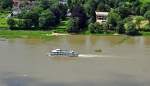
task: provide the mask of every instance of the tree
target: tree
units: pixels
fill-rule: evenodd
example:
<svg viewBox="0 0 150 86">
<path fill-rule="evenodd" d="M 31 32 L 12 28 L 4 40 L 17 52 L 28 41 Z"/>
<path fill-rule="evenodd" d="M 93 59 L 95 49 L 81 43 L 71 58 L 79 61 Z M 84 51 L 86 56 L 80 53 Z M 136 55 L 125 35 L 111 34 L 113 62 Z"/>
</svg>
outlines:
<svg viewBox="0 0 150 86">
<path fill-rule="evenodd" d="M 79 20 L 76 16 L 76 18 L 74 17 L 75 18 L 70 18 L 69 23 L 67 27 L 68 27 L 67 30 L 68 32 L 73 33 L 79 33 L 80 32 L 80 28 L 78 24 Z"/>
<path fill-rule="evenodd" d="M 133 22 L 129 21 L 126 27 L 126 34 L 129 35 L 136 36 L 134 35 L 139 35 L 139 31 L 136 27 L 136 26 Z"/>
<path fill-rule="evenodd" d="M 39 18 L 39 26 L 44 29 L 47 30 L 52 26 L 56 25 L 55 22 L 55 15 L 53 14 L 54 13 L 49 10 L 46 10 L 42 12 Z"/>
<path fill-rule="evenodd" d="M 140 14 L 143 16 L 146 12 L 147 11 L 150 9 L 150 2 L 148 3 L 144 3 L 146 4 L 141 5 L 140 10 Z"/>
<path fill-rule="evenodd" d="M 95 27 L 94 23 L 90 23 L 88 26 L 88 30 L 92 33 L 96 32 L 95 31 Z"/>
<path fill-rule="evenodd" d="M 79 6 L 83 6 L 83 3 L 84 5 L 87 0 L 67 0 L 68 6 L 71 11 L 74 7 Z"/>
<path fill-rule="evenodd" d="M 51 10 L 52 12 L 55 16 L 55 21 L 54 19 L 55 23 L 56 24 L 60 23 L 61 16 L 61 12 L 59 8 L 57 7 L 58 8 L 54 8 Z"/>
<path fill-rule="evenodd" d="M 41 7 L 45 10 L 49 8 L 51 3 L 50 2 L 49 0 L 41 0 L 40 3 L 40 7 Z"/>
<path fill-rule="evenodd" d="M 30 22 L 32 27 L 37 28 L 38 28 L 39 24 L 39 15 L 38 11 L 34 10 L 27 10 L 29 11 L 25 10 L 20 14 L 19 13 L 19 18 L 22 19 L 24 19 L 24 24 L 25 22 L 25 21 L 29 21 Z M 26 29 L 27 29 L 27 28 L 26 27 Z"/>
<path fill-rule="evenodd" d="M 84 4 L 84 8 L 87 16 L 89 20 L 88 19 L 88 23 L 94 23 L 96 20 L 96 12 L 95 14 L 96 6 L 96 2 L 93 0 L 89 0 Z"/>
<path fill-rule="evenodd" d="M 72 10 L 72 16 L 75 20 L 77 17 L 78 22 L 77 20 L 77 24 L 79 28 L 78 29 L 79 31 L 83 31 L 83 30 L 87 23 L 87 16 L 83 8 L 83 7 L 76 5 L 78 6 L 75 6 Z"/>
<path fill-rule="evenodd" d="M 140 15 L 140 8 L 142 4 L 143 3 L 139 0 L 131 0 L 132 2 L 132 14 L 136 15 Z"/>
<path fill-rule="evenodd" d="M 60 4 L 58 7 L 61 15 L 61 19 L 65 19 L 65 18 L 67 14 L 68 9 L 66 5 Z"/>
<path fill-rule="evenodd" d="M 19 30 L 33 30 L 33 26 L 32 21 L 31 19 L 20 19 L 16 21 L 16 26 L 15 31 L 16 29 Z"/>
<path fill-rule="evenodd" d="M 148 19 L 150 25 L 150 10 L 148 11 L 144 14 L 144 16 L 147 20 Z"/>
<path fill-rule="evenodd" d="M 118 23 L 121 19 L 120 15 L 113 10 L 112 9 L 108 16 L 107 20 L 108 22 L 107 23 L 111 25 L 111 30 L 115 30 Z M 116 31 L 117 33 L 117 30 Z"/>
<path fill-rule="evenodd" d="M 90 23 L 88 26 L 89 31 L 92 33 L 103 33 L 104 32 L 104 28 L 103 25 L 96 22 L 97 23 Z"/>
<path fill-rule="evenodd" d="M 142 29 L 140 28 L 141 22 L 143 19 L 144 21 L 144 17 L 140 16 L 136 16 L 135 20 L 135 24 L 136 24 L 138 30 Z"/>
<path fill-rule="evenodd" d="M 117 9 L 119 14 L 120 14 L 121 18 L 125 18 L 129 16 L 130 15 L 132 15 L 132 4 L 129 2 L 121 2 L 120 1 L 119 6 Z"/>
<path fill-rule="evenodd" d="M 124 22 L 125 21 L 119 21 L 117 24 L 116 28 L 116 32 L 120 34 L 124 34 L 125 33 Z"/>
<path fill-rule="evenodd" d="M 105 4 L 103 3 L 99 3 L 97 7 L 97 11 L 103 11 L 101 12 L 105 11 L 109 11 L 105 8 Z"/>
</svg>

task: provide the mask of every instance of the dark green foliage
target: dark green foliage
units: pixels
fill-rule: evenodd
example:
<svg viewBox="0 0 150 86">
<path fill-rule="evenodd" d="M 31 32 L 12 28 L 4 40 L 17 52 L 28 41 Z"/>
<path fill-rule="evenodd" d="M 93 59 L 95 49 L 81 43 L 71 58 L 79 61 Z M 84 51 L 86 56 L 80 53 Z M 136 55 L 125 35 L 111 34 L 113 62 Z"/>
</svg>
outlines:
<svg viewBox="0 0 150 86">
<path fill-rule="evenodd" d="M 26 14 L 25 14 L 23 19 L 25 19 L 30 20 L 31 24 L 35 27 L 39 27 L 38 26 L 39 19 L 38 21 L 39 17 L 39 14 L 33 11 L 28 11 L 30 12 L 26 12 Z"/>
<path fill-rule="evenodd" d="M 147 20 L 148 19 L 150 25 L 150 10 L 148 11 L 144 14 L 144 16 Z"/>
<path fill-rule="evenodd" d="M 45 10 L 44 12 L 43 10 L 43 14 L 42 12 L 39 18 L 39 26 L 44 29 L 46 29 L 46 30 L 50 28 L 50 27 L 55 25 L 55 17 L 53 13 L 49 10 Z"/>
<path fill-rule="evenodd" d="M 92 33 L 103 33 L 104 31 L 104 26 L 102 24 L 96 23 L 90 23 L 88 27 L 89 31 Z"/>
<path fill-rule="evenodd" d="M 70 10 L 71 8 L 71 10 L 75 7 L 81 5 L 79 6 L 83 6 L 87 0 L 68 0 L 68 6 Z"/>
<path fill-rule="evenodd" d="M 4 9 L 11 9 L 13 5 L 13 1 L 11 0 L 2 0 L 0 3 L 1 6 L 0 7 Z"/>
<path fill-rule="evenodd" d="M 128 2 L 123 2 L 119 4 L 118 11 L 120 14 L 121 18 L 125 18 L 129 16 L 130 15 L 132 15 L 132 4 Z"/>
<path fill-rule="evenodd" d="M 78 24 L 79 23 L 79 19 L 77 17 L 75 18 L 70 18 L 68 26 L 68 30 L 67 31 L 71 33 L 79 33 L 80 32 L 80 28 Z"/>
<path fill-rule="evenodd" d="M 76 20 L 75 21 L 77 25 L 78 28 L 76 29 L 79 31 L 83 31 L 83 28 L 86 26 L 87 22 L 87 16 L 83 8 L 82 7 L 77 5 L 78 6 L 75 6 L 72 10 L 72 18 Z"/>
<path fill-rule="evenodd" d="M 61 15 L 61 19 L 65 19 L 66 15 L 67 15 L 67 11 L 68 9 L 66 5 L 62 5 L 61 3 L 58 7 L 59 10 Z"/>
<path fill-rule="evenodd" d="M 116 28 L 118 23 L 121 19 L 120 15 L 113 10 L 112 9 L 110 13 L 109 13 L 107 21 L 108 21 L 107 24 L 108 22 L 110 26 L 110 30 L 115 30 L 115 28 Z"/>
<path fill-rule="evenodd" d="M 48 0 L 41 0 L 40 4 L 40 8 L 41 7 L 45 10 L 49 8 L 50 8 L 51 2 Z"/>
<path fill-rule="evenodd" d="M 42 30 L 48 30 L 52 27 L 57 25 L 58 24 L 59 24 L 62 19 L 65 19 L 67 11 L 67 7 L 65 5 L 61 4 L 59 4 L 58 0 L 39 0 L 39 3 L 37 4 L 31 8 L 30 9 L 25 7 L 21 8 L 19 9 L 21 9 L 21 13 L 17 16 L 15 17 L 21 22 L 16 23 L 17 25 L 15 26 L 17 30 L 17 28 L 18 28 L 26 30 L 29 30 L 37 28 L 38 29 L 40 28 Z"/>
<path fill-rule="evenodd" d="M 146 3 L 142 5 L 140 9 L 140 14 L 143 15 L 147 12 L 146 11 L 150 10 L 150 3 Z"/>
<path fill-rule="evenodd" d="M 68 27 L 67 25 L 66 28 L 68 32 L 79 33 L 88 30 L 92 33 L 117 32 L 116 33 L 124 34 L 125 33 L 131 35 L 135 35 L 139 33 L 143 29 L 147 31 L 149 31 L 149 25 L 148 25 L 143 28 L 140 27 L 141 21 L 143 22 L 144 19 L 147 23 L 146 18 L 150 23 L 150 10 L 149 12 L 150 7 L 150 3 L 144 3 L 144 4 L 139 0 L 68 0 L 68 4 L 63 4 L 59 3 L 59 0 L 37 0 L 38 2 L 36 5 L 31 8 L 26 7 L 22 7 L 21 9 L 21 13 L 17 16 L 14 17 L 14 19 L 9 19 L 8 23 L 11 29 L 15 29 L 32 30 L 52 30 L 52 27 L 59 26 L 60 22 L 65 19 L 68 19 L 67 16 L 66 18 L 67 13 L 71 13 L 71 18 L 70 16 L 69 21 Z M 96 15 L 95 11 L 108 12 L 109 12 L 108 18 L 106 23 L 95 23 L 96 21 Z M 0 0 L 0 4 L 3 9 L 7 9 L 12 8 L 12 0 Z M 133 19 L 137 16 L 141 16 L 135 19 Z M 145 17 L 145 19 L 142 18 L 143 17 Z"/>
<path fill-rule="evenodd" d="M 19 20 L 21 23 L 19 23 L 19 25 L 18 25 L 20 27 L 21 26 L 21 29 L 31 29 L 31 28 L 38 28 L 39 27 L 39 13 L 36 10 L 24 11 L 20 15 L 18 15 L 18 18 L 20 18 L 21 20 Z M 22 26 L 21 25 L 22 25 Z"/>
<path fill-rule="evenodd" d="M 120 34 L 124 34 L 125 33 L 124 22 L 123 21 L 119 21 L 117 24 L 116 28 L 116 32 Z"/>
<path fill-rule="evenodd" d="M 7 22 L 9 26 L 9 29 L 14 30 L 12 29 L 16 29 L 15 28 L 16 23 L 14 19 L 10 18 L 10 20 L 9 18 Z"/>
<path fill-rule="evenodd" d="M 73 8 L 72 11 L 72 17 L 77 17 L 79 20 L 79 27 L 83 28 L 85 26 L 87 18 L 86 14 L 84 10 L 81 6 L 77 6 Z"/>
<path fill-rule="evenodd" d="M 92 33 L 96 32 L 95 31 L 95 27 L 94 23 L 90 23 L 88 26 L 88 30 Z"/>
<path fill-rule="evenodd" d="M 93 0 L 88 0 L 84 5 L 84 7 L 86 14 L 88 18 L 88 23 L 94 23 L 96 20 L 96 12 L 95 14 L 96 6 L 96 2 Z"/>
<path fill-rule="evenodd" d="M 140 0 L 133 0 L 132 3 L 132 11 L 133 9 L 132 14 L 136 15 L 140 15 L 140 10 L 142 3 L 141 4 Z"/>
</svg>

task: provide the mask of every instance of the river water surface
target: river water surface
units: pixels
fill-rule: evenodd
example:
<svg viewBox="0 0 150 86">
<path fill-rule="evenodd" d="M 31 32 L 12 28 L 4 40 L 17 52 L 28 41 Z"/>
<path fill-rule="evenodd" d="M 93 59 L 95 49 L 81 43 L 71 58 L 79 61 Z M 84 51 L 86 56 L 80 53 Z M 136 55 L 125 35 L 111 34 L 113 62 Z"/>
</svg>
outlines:
<svg viewBox="0 0 150 86">
<path fill-rule="evenodd" d="M 0 86 L 150 86 L 150 37 L 131 37 L 121 36 L 123 37 L 115 36 L 87 36 L 76 35 L 72 36 L 57 36 L 48 41 L 37 39 L 8 39 L 0 38 Z M 50 57 L 46 54 L 51 50 L 56 48 L 67 49 L 72 49 L 79 52 L 80 54 L 78 58 Z M 94 52 L 99 49 L 103 52 Z"/>
</svg>

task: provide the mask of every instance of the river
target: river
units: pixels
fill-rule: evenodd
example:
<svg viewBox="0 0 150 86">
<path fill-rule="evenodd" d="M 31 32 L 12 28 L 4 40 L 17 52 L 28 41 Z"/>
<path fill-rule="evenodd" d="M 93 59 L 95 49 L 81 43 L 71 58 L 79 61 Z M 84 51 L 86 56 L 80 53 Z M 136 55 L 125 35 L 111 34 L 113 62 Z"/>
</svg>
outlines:
<svg viewBox="0 0 150 86">
<path fill-rule="evenodd" d="M 38 39 L 8 39 L 0 38 L 0 86 L 150 86 L 150 67 L 149 69 L 150 63 L 150 37 L 146 37 L 138 36 L 140 37 L 114 36 L 98 36 L 90 35 L 92 36 L 78 35 L 72 35 L 68 36 L 58 36 L 54 37 L 50 40 L 47 41 Z M 70 58 L 64 57 L 60 58 L 56 57 L 50 57 L 46 54 L 51 50 L 56 48 L 67 49 L 72 49 L 80 53 L 79 57 L 75 58 Z M 103 52 L 94 52 L 99 49 Z"/>
</svg>

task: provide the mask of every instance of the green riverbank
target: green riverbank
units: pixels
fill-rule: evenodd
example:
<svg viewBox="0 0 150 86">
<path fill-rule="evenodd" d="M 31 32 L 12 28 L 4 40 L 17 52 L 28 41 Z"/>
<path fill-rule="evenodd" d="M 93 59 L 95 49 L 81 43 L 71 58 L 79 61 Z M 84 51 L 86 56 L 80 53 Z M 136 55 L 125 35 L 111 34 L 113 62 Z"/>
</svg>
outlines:
<svg viewBox="0 0 150 86">
<path fill-rule="evenodd" d="M 16 31 L 6 30 L 0 30 L 0 37 L 3 38 L 35 38 L 46 39 L 50 39 L 54 36 L 61 35 L 69 35 L 65 33 L 64 34 L 62 33 L 54 33 L 51 31 L 26 31 L 20 30 L 18 31 L 14 30 Z M 84 34 L 80 33 L 83 35 L 91 35 L 106 36 L 120 36 L 122 35 L 116 34 Z M 150 36 L 150 32 L 141 32 L 142 34 L 142 36 Z M 77 33 L 76 35 L 78 35 Z"/>
<path fill-rule="evenodd" d="M 139 0 L 143 3 L 149 3 L 150 1 L 148 0 Z"/>
<path fill-rule="evenodd" d="M 3 38 L 35 38 L 46 39 L 50 39 L 52 36 L 52 32 L 48 31 L 17 31 L 5 30 L 1 30 L 0 33 L 0 37 Z"/>
<path fill-rule="evenodd" d="M 142 34 L 142 36 L 150 36 L 150 32 L 141 32 Z"/>
</svg>

